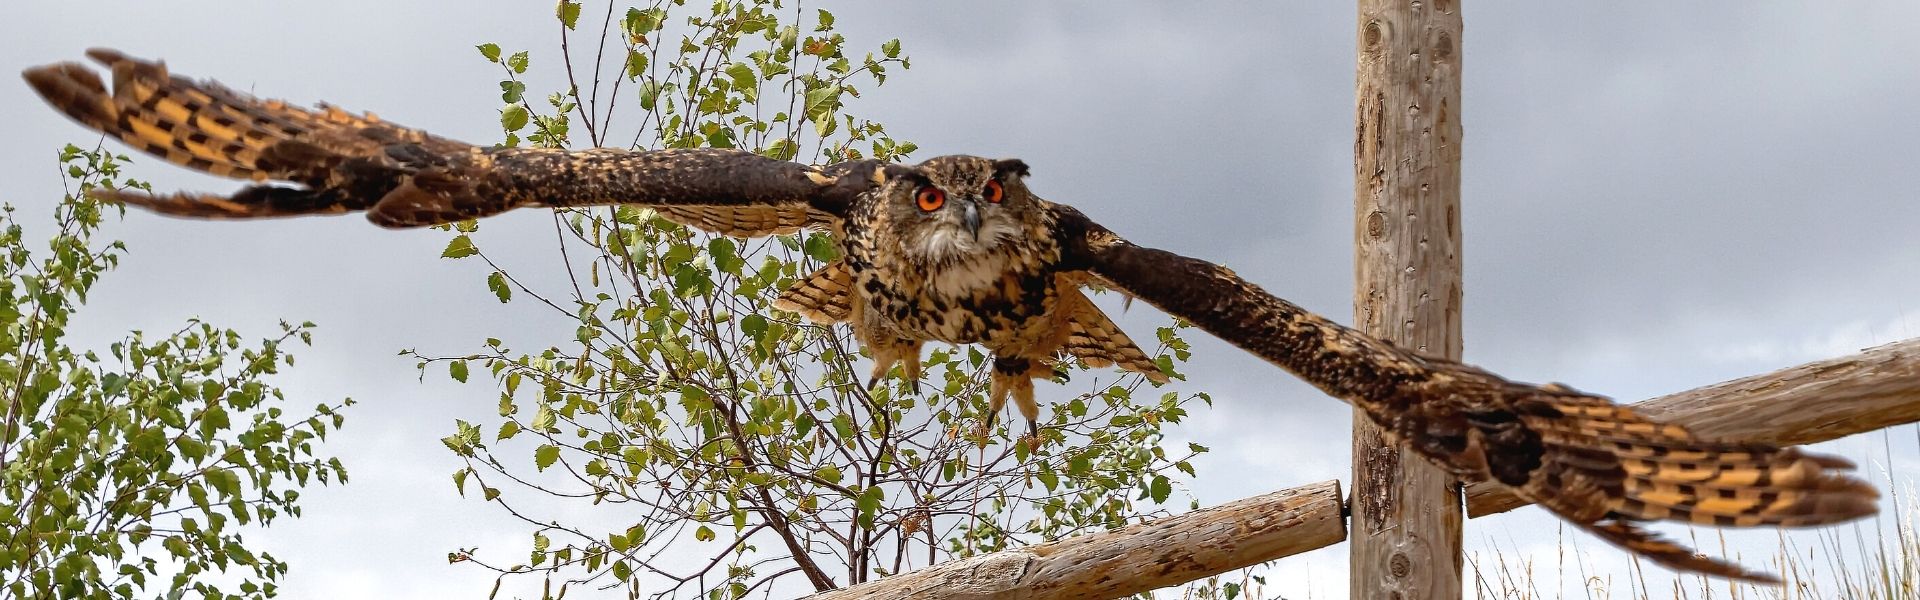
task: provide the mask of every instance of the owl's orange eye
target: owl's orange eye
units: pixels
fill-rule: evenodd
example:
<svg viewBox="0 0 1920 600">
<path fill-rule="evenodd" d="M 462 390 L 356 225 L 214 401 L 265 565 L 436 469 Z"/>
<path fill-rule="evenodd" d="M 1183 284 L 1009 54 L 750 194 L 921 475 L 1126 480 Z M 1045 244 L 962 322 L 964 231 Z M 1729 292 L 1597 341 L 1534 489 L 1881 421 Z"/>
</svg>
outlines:
<svg viewBox="0 0 1920 600">
<path fill-rule="evenodd" d="M 945 193 L 941 190 L 933 186 L 923 186 L 918 191 L 916 195 L 916 201 L 919 208 L 926 212 L 931 212 L 939 209 L 944 205 L 945 197 Z"/>
<path fill-rule="evenodd" d="M 1004 190 L 1000 181 L 996 180 L 989 180 L 986 185 L 983 191 L 983 196 L 989 203 L 998 204 L 1004 199 Z"/>
</svg>

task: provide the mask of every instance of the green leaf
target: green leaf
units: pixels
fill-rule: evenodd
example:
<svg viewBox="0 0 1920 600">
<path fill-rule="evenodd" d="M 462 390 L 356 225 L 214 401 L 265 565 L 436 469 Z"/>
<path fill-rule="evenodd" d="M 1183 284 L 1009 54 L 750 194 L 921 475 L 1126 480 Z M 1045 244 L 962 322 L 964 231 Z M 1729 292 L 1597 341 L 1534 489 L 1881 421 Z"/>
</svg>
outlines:
<svg viewBox="0 0 1920 600">
<path fill-rule="evenodd" d="M 896 38 L 883 43 L 881 47 L 884 55 L 888 58 L 897 58 L 901 50 L 901 41 Z"/>
<path fill-rule="evenodd" d="M 825 9 L 817 9 L 818 22 L 814 31 L 819 32 L 830 31 L 833 27 L 835 20 L 834 15 Z"/>
<path fill-rule="evenodd" d="M 557 418 L 553 411 L 543 404 L 536 411 L 529 424 L 532 429 L 543 432 L 548 430 L 556 424 Z"/>
<path fill-rule="evenodd" d="M 529 63 L 528 51 L 521 51 L 513 54 L 507 60 L 507 66 L 516 74 L 524 73 L 528 67 Z"/>
<path fill-rule="evenodd" d="M 656 80 L 649 78 L 642 85 L 639 95 L 639 100 L 641 109 L 651 111 L 656 109 L 658 97 L 662 90 L 662 85 Z"/>
<path fill-rule="evenodd" d="M 1152 480 L 1149 491 L 1151 499 L 1157 504 L 1164 504 L 1170 495 L 1172 490 L 1171 482 L 1165 475 L 1156 475 Z"/>
<path fill-rule="evenodd" d="M 839 258 L 839 250 L 830 237 L 823 234 L 811 234 L 805 242 L 805 253 L 810 257 L 823 263 L 829 263 Z"/>
<path fill-rule="evenodd" d="M 734 86 L 741 89 L 752 88 L 756 86 L 758 79 L 752 67 L 744 63 L 732 63 L 725 71 Z"/>
<path fill-rule="evenodd" d="M 837 103 L 838 99 L 844 88 L 839 85 L 828 85 L 807 91 L 805 98 L 805 114 L 811 118 L 818 118 L 830 112 Z"/>
<path fill-rule="evenodd" d="M 768 320 L 763 316 L 756 314 L 750 314 L 743 318 L 740 324 L 742 331 L 755 340 L 760 342 L 764 337 L 768 328 Z"/>
<path fill-rule="evenodd" d="M 449 374 L 455 380 L 462 383 L 468 382 L 468 366 L 466 361 L 462 360 L 455 360 L 448 363 Z"/>
<path fill-rule="evenodd" d="M 508 303 L 513 293 L 503 272 L 496 271 L 488 275 L 487 285 L 501 303 Z M 497 346 L 499 344 L 496 343 L 491 345 Z"/>
<path fill-rule="evenodd" d="M 559 19 L 567 30 L 574 30 L 582 8 L 581 3 L 562 0 L 559 4 L 556 11 Z"/>
<path fill-rule="evenodd" d="M 518 104 L 509 104 L 502 109 L 500 121 L 504 130 L 510 132 L 516 132 L 522 129 L 527 125 L 530 115 L 524 107 Z"/>
<path fill-rule="evenodd" d="M 475 255 L 478 251 L 468 235 L 459 235 L 449 242 L 440 257 L 457 259 Z"/>
<path fill-rule="evenodd" d="M 705 525 L 701 525 L 696 530 L 694 536 L 697 541 L 706 542 L 711 541 L 715 539 L 715 534 L 712 529 Z"/>
<path fill-rule="evenodd" d="M 858 512 L 858 520 L 865 525 L 871 526 L 875 519 L 885 497 L 883 488 L 875 485 L 861 490 L 856 500 L 856 505 Z"/>
<path fill-rule="evenodd" d="M 522 100 L 526 87 L 523 82 L 508 80 L 503 80 L 498 83 L 502 93 L 501 97 L 503 102 L 510 104 L 517 104 Z"/>
<path fill-rule="evenodd" d="M 475 47 L 479 50 L 483 57 L 490 61 L 497 62 L 500 56 L 501 48 L 496 43 L 484 43 Z"/>
<path fill-rule="evenodd" d="M 503 441 L 511 438 L 521 431 L 520 425 L 515 421 L 506 421 L 501 424 L 498 430 L 496 437 L 496 441 Z"/>
<path fill-rule="evenodd" d="M 535 463 L 538 470 L 543 471 L 555 463 L 559 457 L 560 451 L 557 446 L 550 444 L 543 444 L 536 449 L 535 456 Z"/>
<path fill-rule="evenodd" d="M 647 74 L 648 59 L 647 55 L 636 50 L 628 50 L 625 67 L 630 79 L 636 77 Z"/>
</svg>

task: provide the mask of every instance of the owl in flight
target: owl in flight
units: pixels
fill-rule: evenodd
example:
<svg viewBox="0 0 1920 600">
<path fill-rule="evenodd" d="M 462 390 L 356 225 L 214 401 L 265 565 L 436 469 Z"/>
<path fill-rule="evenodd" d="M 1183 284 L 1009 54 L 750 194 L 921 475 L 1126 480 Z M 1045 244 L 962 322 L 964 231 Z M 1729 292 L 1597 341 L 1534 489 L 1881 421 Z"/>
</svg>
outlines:
<svg viewBox="0 0 1920 600">
<path fill-rule="evenodd" d="M 102 197 L 176 216 L 236 219 L 364 212 L 377 225 L 401 229 L 484 217 L 517 208 L 630 204 L 653 208 L 670 221 L 730 236 L 763 236 L 816 228 L 832 233 L 844 256 L 792 285 L 775 304 L 821 323 L 847 322 L 875 360 L 876 378 L 900 363 L 908 380 L 917 380 L 922 343 L 981 344 L 994 353 L 990 397 L 996 413 L 1010 396 L 1031 424 L 1037 417 L 1031 379 L 1052 375 L 1051 363 L 1068 357 L 1165 378 L 1158 368 L 1083 294 L 1082 285 L 1099 284 L 1148 302 L 1351 402 L 1411 450 L 1466 480 L 1491 480 L 1606 540 L 1671 568 L 1767 582 L 1773 577 L 1701 555 L 1639 527 L 1641 521 L 1670 520 L 1721 526 L 1814 526 L 1848 521 L 1876 512 L 1875 488 L 1841 472 L 1852 467 L 1846 460 L 1762 444 L 1701 439 L 1679 426 L 1653 421 L 1607 399 L 1561 386 L 1517 383 L 1470 365 L 1414 355 L 1273 296 L 1220 265 L 1130 243 L 1071 207 L 1042 200 L 1027 189 L 1023 162 L 946 155 L 913 166 L 860 160 L 817 168 L 725 149 L 579 151 L 475 146 L 330 107 L 312 110 L 170 75 L 164 65 L 95 49 L 88 55 L 110 68 L 112 89 L 83 64 L 64 63 L 28 69 L 25 79 L 49 103 L 78 122 L 149 153 L 196 170 L 256 182 L 232 195 L 96 192 Z"/>
</svg>

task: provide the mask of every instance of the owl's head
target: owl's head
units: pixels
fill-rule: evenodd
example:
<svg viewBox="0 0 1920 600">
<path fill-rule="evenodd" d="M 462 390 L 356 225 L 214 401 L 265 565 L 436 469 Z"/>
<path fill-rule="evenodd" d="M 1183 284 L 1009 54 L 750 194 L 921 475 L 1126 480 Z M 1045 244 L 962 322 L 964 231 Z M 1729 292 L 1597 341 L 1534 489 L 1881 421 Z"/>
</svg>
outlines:
<svg viewBox="0 0 1920 600">
<path fill-rule="evenodd" d="M 890 230 L 910 258 L 925 264 L 940 264 L 982 255 L 1027 235 L 1026 223 L 1037 206 L 1021 179 L 1028 174 L 1028 165 L 1017 159 L 998 160 L 962 155 L 934 157 L 914 166 L 890 168 L 884 197 Z"/>
</svg>

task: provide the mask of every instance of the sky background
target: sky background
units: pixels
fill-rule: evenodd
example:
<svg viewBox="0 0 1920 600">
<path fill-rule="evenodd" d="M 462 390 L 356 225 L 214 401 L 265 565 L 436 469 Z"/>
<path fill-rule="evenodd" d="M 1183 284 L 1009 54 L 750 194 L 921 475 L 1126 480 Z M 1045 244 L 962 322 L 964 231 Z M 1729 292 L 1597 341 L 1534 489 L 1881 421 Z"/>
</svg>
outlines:
<svg viewBox="0 0 1920 600">
<path fill-rule="evenodd" d="M 1465 358 L 1516 380 L 1557 381 L 1631 401 L 1920 336 L 1919 158 L 1920 2 L 1861 0 L 1841 3 L 1467 2 L 1463 49 Z M 810 2 L 833 11 L 854 48 L 900 37 L 914 63 L 854 106 L 929 155 L 964 153 L 1025 158 L 1039 194 L 1074 205 L 1136 242 L 1227 263 L 1245 277 L 1312 310 L 1351 320 L 1353 9 L 1351 3 L 874 2 Z M 397 349 L 465 353 L 486 337 L 547 339 L 554 325 L 488 299 L 483 264 L 438 259 L 445 233 L 382 231 L 357 218 L 317 218 L 229 226 L 132 214 L 105 232 L 126 240 L 132 253 L 99 287 L 73 330 L 80 343 L 102 345 L 129 329 L 170 330 L 194 315 L 262 337 L 281 319 L 317 321 L 316 343 L 280 381 L 300 407 L 350 396 L 361 402 L 326 448 L 346 460 L 353 483 L 305 494 L 306 516 L 248 536 L 294 564 L 285 597 L 477 597 L 492 585 L 487 572 L 445 563 L 455 547 L 524 547 L 526 530 L 492 506 L 457 497 L 447 478 L 460 464 L 439 442 L 457 418 L 492 414 L 494 392 L 419 375 Z M 484 41 L 533 50 L 533 90 L 553 89 L 558 40 L 549 2 L 390 2 L 339 0 L 330 3 L 90 2 L 17 4 L 0 26 L 0 67 L 12 72 L 108 45 L 266 96 L 341 104 L 461 140 L 496 141 L 499 73 L 472 49 Z M 1187 390 L 1209 390 L 1217 400 L 1174 433 L 1212 446 L 1190 491 L 1205 505 L 1347 475 L 1349 409 L 1251 357 L 1199 333 Z M 51 111 L 18 80 L 0 87 L 10 137 L 0 150 L 0 200 L 20 207 L 34 239 L 61 193 L 55 150 L 98 139 Z M 1468 557 L 1487 561 L 1495 548 L 1555 565 L 1556 522 L 1534 508 L 1468 523 Z M 1267 572 L 1271 596 L 1346 598 L 1345 545 L 1279 561 Z M 1908 484 L 1920 471 L 1914 428 L 1824 445 L 1863 464 L 1869 477 Z M 550 264 L 551 225 L 543 214 L 510 214 L 487 225 L 482 243 L 524 269 Z M 161 189 L 228 190 L 238 186 L 142 159 L 131 172 Z M 1627 574 L 1621 553 L 1589 539 L 1579 545 L 1590 574 Z M 1780 543 L 1774 531 L 1728 533 L 1751 567 Z M 1139 305 L 1120 319 L 1138 337 L 1166 318 Z"/>
</svg>

